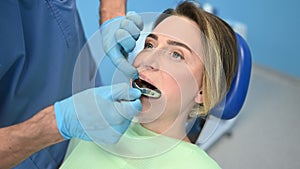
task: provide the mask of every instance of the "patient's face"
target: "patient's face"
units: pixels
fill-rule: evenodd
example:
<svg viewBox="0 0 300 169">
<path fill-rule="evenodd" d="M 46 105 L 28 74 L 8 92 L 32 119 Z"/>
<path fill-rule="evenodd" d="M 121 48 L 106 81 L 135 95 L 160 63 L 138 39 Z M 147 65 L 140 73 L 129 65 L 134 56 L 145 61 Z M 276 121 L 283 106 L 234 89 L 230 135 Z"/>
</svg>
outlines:
<svg viewBox="0 0 300 169">
<path fill-rule="evenodd" d="M 143 106 L 143 110 L 138 116 L 139 121 L 142 123 L 151 123 L 160 121 L 167 125 L 173 123 L 177 117 L 181 116 L 189 111 L 195 102 L 195 98 L 198 100 L 202 84 L 202 79 L 203 65 L 201 60 L 202 54 L 202 50 L 200 38 L 200 30 L 194 22 L 186 18 L 175 16 L 170 16 L 159 24 L 148 36 L 145 41 L 144 49 L 139 53 L 135 59 L 133 64 L 139 72 L 141 78 L 157 87 L 162 93 L 161 97 L 159 99 L 155 99 L 142 96 L 141 99 Z"/>
</svg>

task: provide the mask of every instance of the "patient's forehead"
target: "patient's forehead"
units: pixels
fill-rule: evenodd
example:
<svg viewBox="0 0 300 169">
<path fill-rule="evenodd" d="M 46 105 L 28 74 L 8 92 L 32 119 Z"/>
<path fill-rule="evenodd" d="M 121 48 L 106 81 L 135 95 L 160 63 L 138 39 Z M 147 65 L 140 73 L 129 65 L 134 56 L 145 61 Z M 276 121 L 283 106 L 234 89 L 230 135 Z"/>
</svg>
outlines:
<svg viewBox="0 0 300 169">
<path fill-rule="evenodd" d="M 187 45 L 188 45 L 199 57 L 202 52 L 201 37 L 201 32 L 199 28 L 195 22 L 185 17 L 181 16 L 171 16 L 165 19 L 154 28 L 153 33 L 155 34 L 169 37 L 173 39 L 181 42 Z"/>
</svg>

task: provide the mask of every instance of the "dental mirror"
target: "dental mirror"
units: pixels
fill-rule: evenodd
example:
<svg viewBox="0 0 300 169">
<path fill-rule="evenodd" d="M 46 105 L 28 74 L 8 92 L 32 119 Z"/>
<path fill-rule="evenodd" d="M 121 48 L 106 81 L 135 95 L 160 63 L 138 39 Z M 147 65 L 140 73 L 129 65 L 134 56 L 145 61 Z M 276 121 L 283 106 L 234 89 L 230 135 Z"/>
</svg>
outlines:
<svg viewBox="0 0 300 169">
<path fill-rule="evenodd" d="M 151 98 L 160 98 L 161 94 L 161 91 L 151 84 L 147 82 L 146 81 L 139 78 L 137 79 L 132 82 L 132 86 L 135 88 L 139 89 L 142 93 L 144 95 Z"/>
</svg>

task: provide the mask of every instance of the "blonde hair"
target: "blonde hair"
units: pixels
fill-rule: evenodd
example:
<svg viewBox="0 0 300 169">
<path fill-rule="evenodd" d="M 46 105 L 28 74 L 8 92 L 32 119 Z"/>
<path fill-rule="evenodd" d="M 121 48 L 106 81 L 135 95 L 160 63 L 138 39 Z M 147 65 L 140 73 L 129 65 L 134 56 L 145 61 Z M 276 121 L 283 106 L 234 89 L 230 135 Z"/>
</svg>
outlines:
<svg viewBox="0 0 300 169">
<path fill-rule="evenodd" d="M 224 21 L 218 17 L 203 10 L 200 6 L 188 1 L 184 1 L 175 8 L 177 9 L 168 9 L 163 12 L 158 18 L 153 27 L 155 27 L 161 22 L 168 17 L 173 15 L 186 17 L 195 22 L 198 26 L 202 33 L 199 37 L 201 38 L 203 46 L 203 55 L 202 60 L 204 64 L 204 72 L 202 82 L 203 100 L 203 104 L 195 104 L 194 108 L 190 113 L 190 117 L 201 116 L 207 115 L 210 110 L 222 100 L 230 88 L 231 84 L 236 72 L 237 62 L 238 57 L 237 44 L 235 33 L 231 27 Z"/>
</svg>

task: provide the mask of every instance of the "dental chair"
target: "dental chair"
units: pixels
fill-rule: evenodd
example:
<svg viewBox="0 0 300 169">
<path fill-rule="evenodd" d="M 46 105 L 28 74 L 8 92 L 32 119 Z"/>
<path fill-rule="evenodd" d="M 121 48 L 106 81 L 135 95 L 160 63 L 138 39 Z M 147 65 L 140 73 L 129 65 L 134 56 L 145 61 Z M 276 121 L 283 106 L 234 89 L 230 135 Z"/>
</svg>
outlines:
<svg viewBox="0 0 300 169">
<path fill-rule="evenodd" d="M 237 71 L 233 81 L 231 87 L 224 100 L 220 104 L 216 106 L 210 111 L 208 116 L 204 117 L 200 117 L 196 118 L 193 122 L 186 125 L 189 126 L 190 124 L 190 130 L 188 136 L 192 142 L 196 144 L 204 150 L 206 150 L 210 147 L 225 134 L 231 135 L 231 130 L 244 103 L 247 94 L 251 73 L 252 63 L 250 50 L 248 46 L 246 41 L 242 38 L 243 37 L 236 32 L 236 36 L 238 41 L 238 62 Z"/>
</svg>

